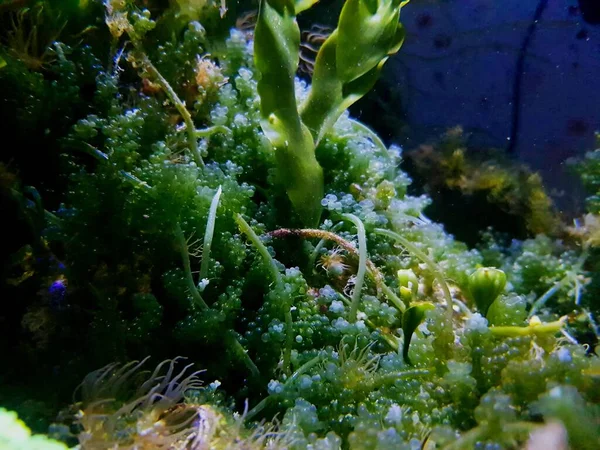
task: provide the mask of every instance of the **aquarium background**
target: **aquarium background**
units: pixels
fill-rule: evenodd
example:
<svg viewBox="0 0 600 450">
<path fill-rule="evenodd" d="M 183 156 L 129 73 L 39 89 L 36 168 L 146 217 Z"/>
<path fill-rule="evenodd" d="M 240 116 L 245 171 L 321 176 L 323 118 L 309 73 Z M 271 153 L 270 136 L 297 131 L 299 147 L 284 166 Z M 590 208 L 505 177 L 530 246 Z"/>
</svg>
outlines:
<svg viewBox="0 0 600 450">
<path fill-rule="evenodd" d="M 416 0 L 403 10 L 402 16 L 409 35 L 402 49 L 386 66 L 383 77 L 369 97 L 370 103 L 364 101 L 353 109 L 361 119 L 375 128 L 385 139 L 411 147 L 444 132 L 448 128 L 460 125 L 468 135 L 468 146 L 500 148 L 542 174 L 545 183 L 558 205 L 570 214 L 581 212 L 582 189 L 564 166 L 568 158 L 581 155 L 595 145 L 594 134 L 600 126 L 600 90 L 598 86 L 600 40 L 599 7 L 594 1 L 505 1 L 501 3 L 485 0 Z M 341 2 L 324 2 L 335 11 Z M 308 20 L 319 20 L 318 12 Z"/>
</svg>

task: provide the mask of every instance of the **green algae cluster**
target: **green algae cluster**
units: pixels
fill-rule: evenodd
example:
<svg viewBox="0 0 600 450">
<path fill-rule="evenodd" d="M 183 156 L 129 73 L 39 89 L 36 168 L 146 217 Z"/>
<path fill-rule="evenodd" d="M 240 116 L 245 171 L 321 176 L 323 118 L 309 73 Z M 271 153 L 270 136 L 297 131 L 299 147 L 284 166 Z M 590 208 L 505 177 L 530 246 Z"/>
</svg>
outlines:
<svg viewBox="0 0 600 450">
<path fill-rule="evenodd" d="M 53 437 L 78 448 L 497 449 L 523 448 L 558 429 L 558 439 L 576 449 L 599 447 L 600 363 L 596 355 L 596 300 L 585 293 L 590 281 L 587 251 L 580 246 L 540 234 L 530 239 L 506 241 L 490 230 L 474 250 L 423 215 L 432 199 L 407 193 L 411 180 L 400 168 L 402 148 L 386 145 L 371 131 L 344 111 L 371 88 L 385 60 L 399 48 L 404 34 L 397 18 L 405 2 L 349 0 L 338 25 L 317 56 L 312 86 L 296 79 L 299 33 L 294 17 L 312 2 L 263 0 L 255 33 L 232 28 L 224 40 L 203 18 L 206 12 L 212 20 L 222 4 L 174 2 L 169 8 L 154 2 L 112 1 L 78 6 L 88 26 L 52 44 L 49 58 L 34 68 L 4 40 L 0 76 L 3 117 L 12 121 L 6 133 L 33 145 L 31 153 L 0 166 L 2 201 L 16 211 L 24 245 L 14 251 L 6 270 L 3 354 L 0 395 L 2 405 L 53 424 L 45 429 Z M 38 179 L 32 161 L 47 161 L 45 177 Z M 29 14 L 20 8 L 2 14 Z"/>
</svg>

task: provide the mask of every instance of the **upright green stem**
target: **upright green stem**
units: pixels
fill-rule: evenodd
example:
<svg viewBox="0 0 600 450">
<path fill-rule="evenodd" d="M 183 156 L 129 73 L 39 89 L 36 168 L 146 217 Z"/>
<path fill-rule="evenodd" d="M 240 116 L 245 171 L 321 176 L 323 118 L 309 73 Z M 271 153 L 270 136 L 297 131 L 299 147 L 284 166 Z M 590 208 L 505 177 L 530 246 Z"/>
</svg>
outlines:
<svg viewBox="0 0 600 450">
<path fill-rule="evenodd" d="M 301 119 L 308 127 L 318 143 L 346 109 L 366 94 L 374 85 L 387 59 L 399 50 L 404 38 L 404 30 L 399 21 L 400 8 L 407 2 L 393 1 L 346 0 L 340 14 L 338 25 L 321 46 L 315 61 L 311 89 L 301 108 Z"/>
<path fill-rule="evenodd" d="M 295 19 L 296 5 L 293 0 L 261 0 L 260 7 L 254 34 L 254 54 L 255 66 L 260 75 L 257 85 L 257 90 L 260 97 L 261 127 L 274 148 L 279 179 L 282 184 L 295 211 L 304 224 L 315 226 L 319 223 L 322 209 L 321 202 L 323 195 L 323 171 L 315 156 L 315 143 L 312 135 L 300 118 L 295 95 L 295 77 L 299 59 L 300 30 Z M 309 0 L 303 7 L 311 5 Z"/>
</svg>

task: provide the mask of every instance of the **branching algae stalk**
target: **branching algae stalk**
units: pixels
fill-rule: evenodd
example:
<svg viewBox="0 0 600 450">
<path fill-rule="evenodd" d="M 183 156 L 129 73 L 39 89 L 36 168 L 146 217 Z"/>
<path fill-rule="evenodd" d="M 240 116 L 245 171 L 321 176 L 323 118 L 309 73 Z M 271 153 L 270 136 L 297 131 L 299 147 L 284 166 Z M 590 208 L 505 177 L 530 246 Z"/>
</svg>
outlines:
<svg viewBox="0 0 600 450">
<path fill-rule="evenodd" d="M 296 20 L 296 15 L 314 4 L 315 0 L 262 0 L 254 37 L 255 63 L 260 75 L 258 90 L 261 101 L 261 126 L 275 150 L 280 179 L 296 212 L 306 225 L 313 226 L 318 223 L 321 213 L 321 199 L 323 195 L 323 172 L 315 156 L 315 148 L 344 111 L 372 88 L 389 56 L 398 51 L 404 39 L 404 29 L 398 21 L 401 7 L 408 1 L 392 0 L 380 0 L 375 3 L 364 0 L 350 0 L 345 3 L 339 19 L 338 26 L 323 44 L 316 57 L 311 91 L 305 103 L 299 106 L 295 97 L 294 79 L 299 59 L 300 32 Z"/>
</svg>

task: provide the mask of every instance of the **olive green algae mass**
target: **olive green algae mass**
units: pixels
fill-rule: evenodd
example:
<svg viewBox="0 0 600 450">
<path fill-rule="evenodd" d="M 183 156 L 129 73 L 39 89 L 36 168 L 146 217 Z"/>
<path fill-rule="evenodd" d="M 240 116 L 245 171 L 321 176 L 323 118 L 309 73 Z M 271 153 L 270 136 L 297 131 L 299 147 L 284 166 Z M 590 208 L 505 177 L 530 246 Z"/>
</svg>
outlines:
<svg viewBox="0 0 600 450">
<path fill-rule="evenodd" d="M 201 21 L 209 13 L 187 1 L 145 10 L 147 2 L 111 0 L 98 9 L 95 23 L 72 43 L 53 42 L 53 56 L 40 68 L 31 66 L 7 44 L 1 50 L 0 85 L 15 118 L 13 133 L 23 133 L 35 123 L 47 123 L 49 147 L 35 149 L 60 154 L 55 206 L 41 187 L 23 186 L 9 166 L 1 166 L 2 193 L 22 208 L 23 223 L 31 228 L 31 242 L 19 252 L 10 273 L 12 286 L 34 283 L 40 294 L 20 300 L 18 351 L 5 349 L 19 363 L 3 370 L 1 394 L 13 410 L 26 407 L 16 399 L 36 396 L 36 389 L 24 389 L 21 382 L 51 386 L 38 401 L 53 411 L 49 437 L 79 448 L 159 449 L 507 449 L 534 448 L 551 434 L 559 448 L 600 449 L 600 362 L 582 329 L 596 336 L 594 305 L 585 296 L 590 274 L 585 269 L 588 248 L 543 235 L 506 245 L 490 230 L 478 249 L 470 249 L 423 215 L 429 197 L 408 195 L 409 177 L 400 170 L 401 148 L 386 145 L 368 128 L 344 112 L 373 86 L 385 60 L 399 49 L 404 35 L 398 18 L 405 1 L 348 0 L 336 28 L 317 54 L 312 86 L 297 79 L 299 31 L 294 18 L 312 2 L 262 0 L 255 31 L 234 29 L 221 41 Z M 35 438 L 37 447 L 24 447 L 0 429 L 0 449 L 63 447 L 52 439 Z M 30 436 L 13 414 L 0 410 L 0 418 L 28 440 Z M 30 262 L 36 258 L 46 261 L 45 271 Z"/>
</svg>

